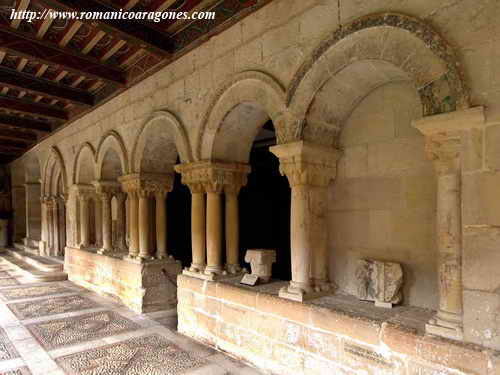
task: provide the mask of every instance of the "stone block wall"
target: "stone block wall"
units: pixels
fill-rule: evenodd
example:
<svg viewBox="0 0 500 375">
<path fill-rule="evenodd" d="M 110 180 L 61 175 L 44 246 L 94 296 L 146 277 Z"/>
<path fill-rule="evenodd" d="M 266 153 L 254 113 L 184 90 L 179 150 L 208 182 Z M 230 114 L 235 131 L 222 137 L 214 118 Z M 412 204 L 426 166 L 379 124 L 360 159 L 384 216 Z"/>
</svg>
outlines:
<svg viewBox="0 0 500 375">
<path fill-rule="evenodd" d="M 103 255 L 83 250 L 67 247 L 65 257 L 65 270 L 70 281 L 103 295 L 111 296 L 119 300 L 131 309 L 139 313 L 144 313 L 168 309 L 176 305 L 176 277 L 181 271 L 180 262 L 154 261 L 142 263 L 124 260 L 120 258 Z"/>
<path fill-rule="evenodd" d="M 178 302 L 179 332 L 206 343 L 272 373 L 287 375 L 291 373 L 312 375 L 337 374 L 391 374 L 414 375 L 482 374 L 487 375 L 497 374 L 500 368 L 495 352 L 471 345 L 466 345 L 421 334 L 416 329 L 401 326 L 393 321 L 366 318 L 324 307 L 285 300 L 273 295 L 257 292 L 221 282 L 211 282 L 182 275 L 178 277 Z"/>
</svg>

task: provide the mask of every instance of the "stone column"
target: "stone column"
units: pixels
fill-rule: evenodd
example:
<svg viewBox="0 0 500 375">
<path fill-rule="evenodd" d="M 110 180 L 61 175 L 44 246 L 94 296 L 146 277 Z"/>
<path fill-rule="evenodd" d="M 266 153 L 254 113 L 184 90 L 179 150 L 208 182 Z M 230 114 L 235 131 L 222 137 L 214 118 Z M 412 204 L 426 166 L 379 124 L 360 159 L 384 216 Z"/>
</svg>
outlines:
<svg viewBox="0 0 500 375">
<path fill-rule="evenodd" d="M 413 122 L 413 126 L 419 130 L 426 138 L 426 151 L 428 156 L 433 162 L 437 176 L 437 214 L 436 228 L 438 256 L 438 271 L 439 307 L 435 316 L 426 326 L 426 331 L 432 334 L 459 340 L 463 339 L 463 312 L 462 253 L 462 204 L 461 191 L 463 136 L 466 131 L 475 128 L 481 128 L 485 122 L 483 107 L 477 107 L 459 111 L 427 117 Z"/>
<path fill-rule="evenodd" d="M 238 195 L 242 186 L 246 185 L 247 181 L 247 177 L 246 172 L 239 174 L 238 178 L 234 178 L 234 183 L 230 185 L 226 185 L 224 189 L 225 193 L 225 225 L 226 247 L 226 269 L 229 274 L 236 274 L 242 271 L 239 261 L 239 208 Z"/>
<path fill-rule="evenodd" d="M 111 252 L 113 250 L 112 239 L 112 223 L 111 202 L 112 196 L 107 192 L 100 192 L 99 197 L 101 202 L 102 210 L 102 238 L 103 246 L 98 252 L 102 254 Z M 97 212 L 96 216 L 99 214 Z"/>
<path fill-rule="evenodd" d="M 117 209 L 118 223 L 117 227 L 118 231 L 118 241 L 117 245 L 118 249 L 122 250 L 126 250 L 126 234 L 127 230 L 126 225 L 126 210 L 125 206 L 126 198 L 126 194 L 122 193 L 118 193 L 116 196 L 117 202 Z"/>
<path fill-rule="evenodd" d="M 41 197 L 41 240 L 39 244 L 39 249 L 40 255 L 44 256 L 46 254 L 46 250 L 48 246 L 48 216 L 47 201 L 47 197 Z"/>
<path fill-rule="evenodd" d="M 53 220 L 54 220 L 53 215 L 54 212 L 53 207 L 53 202 L 52 198 L 48 197 L 46 200 L 47 225 L 47 246 L 45 249 L 45 254 L 43 255 L 48 256 L 52 251 L 52 249 L 54 245 Z"/>
<path fill-rule="evenodd" d="M 132 191 L 128 193 L 130 205 L 129 215 L 130 229 L 129 258 L 136 258 L 139 254 L 139 223 L 138 219 L 139 215 L 138 206 L 138 195 L 136 191 Z"/>
<path fill-rule="evenodd" d="M 240 268 L 238 264 L 238 253 L 239 249 L 238 240 L 238 218 L 237 195 L 240 189 L 246 182 L 246 177 L 250 170 L 249 165 L 238 163 L 230 163 L 202 161 L 188 164 L 176 165 L 175 170 L 182 174 L 182 182 L 189 187 L 192 195 L 192 264 L 189 270 L 184 270 L 187 275 L 213 280 L 217 275 L 226 274 L 226 269 L 231 272 L 237 272 Z M 222 222 L 223 218 L 222 201 L 224 191 L 227 195 L 226 198 L 229 203 L 227 212 L 230 218 L 226 218 L 226 244 L 230 244 L 227 258 L 231 264 L 225 268 L 222 263 L 222 235 L 223 231 Z M 205 205 L 205 192 L 207 196 Z"/>
<path fill-rule="evenodd" d="M 58 254 L 60 246 L 59 221 L 59 217 L 58 206 L 59 205 L 58 198 L 55 197 L 51 198 L 52 202 L 51 207 L 52 213 L 51 218 L 52 216 L 52 229 L 51 227 L 52 235 L 52 250 L 50 255 L 53 256 L 59 255 Z"/>
<path fill-rule="evenodd" d="M 138 223 L 139 233 L 139 257 L 142 259 L 151 259 L 151 253 L 149 237 L 149 228 L 150 224 L 149 215 L 150 215 L 149 208 L 149 200 L 151 195 L 150 191 L 145 189 L 141 189 L 138 193 L 139 199 L 138 209 L 139 217 Z"/>
<path fill-rule="evenodd" d="M 90 246 L 89 239 L 89 201 L 90 197 L 86 194 L 79 194 L 80 210 L 80 248 L 86 248 Z"/>
<path fill-rule="evenodd" d="M 207 187 L 207 201 L 206 224 L 206 234 L 207 264 L 205 270 L 205 274 L 210 275 L 221 274 L 223 270 L 222 259 L 222 219 L 222 186 L 215 184 L 210 184 Z"/>
<path fill-rule="evenodd" d="M 292 279 L 289 286 L 280 290 L 280 297 L 301 301 L 318 296 L 327 289 L 328 262 L 324 235 L 327 231 L 326 222 L 323 218 L 326 214 L 327 195 L 326 188 L 336 175 L 336 165 L 339 155 L 338 151 L 330 147 L 300 141 L 271 147 L 270 151 L 280 159 L 280 170 L 282 174 L 287 176 L 292 190 L 290 223 L 291 229 L 291 249 Z"/>
<path fill-rule="evenodd" d="M 96 247 L 101 248 L 103 247 L 103 216 L 102 211 L 103 213 L 102 199 L 98 196 L 95 200 L 95 229 Z"/>
<path fill-rule="evenodd" d="M 155 195 L 156 233 L 157 255 L 157 259 L 162 259 L 167 258 L 168 254 L 167 249 L 167 218 L 166 203 L 167 191 L 163 190 L 155 191 Z"/>
</svg>

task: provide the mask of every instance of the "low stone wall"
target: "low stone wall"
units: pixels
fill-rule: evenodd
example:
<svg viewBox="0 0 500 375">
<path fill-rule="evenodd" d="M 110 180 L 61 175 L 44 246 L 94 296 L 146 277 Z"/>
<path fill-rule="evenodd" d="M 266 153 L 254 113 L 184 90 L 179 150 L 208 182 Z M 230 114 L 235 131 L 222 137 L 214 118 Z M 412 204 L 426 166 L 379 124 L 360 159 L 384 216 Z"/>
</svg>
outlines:
<svg viewBox="0 0 500 375">
<path fill-rule="evenodd" d="M 251 363 L 258 367 L 276 374 L 377 374 L 395 374 L 414 375 L 479 374 L 490 375 L 500 373 L 500 364 L 496 353 L 477 346 L 462 344 L 421 334 L 416 329 L 406 328 L 385 319 L 372 320 L 312 304 L 303 304 L 283 299 L 267 293 L 259 292 L 221 282 L 211 282 L 182 275 L 178 276 L 178 328 L 180 332 Z"/>
<path fill-rule="evenodd" d="M 175 306 L 177 290 L 175 285 L 176 277 L 181 271 L 181 263 L 167 260 L 155 260 L 142 263 L 125 260 L 84 250 L 67 247 L 65 255 L 65 270 L 70 281 L 101 294 L 117 298 L 128 307 L 138 313 L 144 313 L 167 309 Z"/>
</svg>

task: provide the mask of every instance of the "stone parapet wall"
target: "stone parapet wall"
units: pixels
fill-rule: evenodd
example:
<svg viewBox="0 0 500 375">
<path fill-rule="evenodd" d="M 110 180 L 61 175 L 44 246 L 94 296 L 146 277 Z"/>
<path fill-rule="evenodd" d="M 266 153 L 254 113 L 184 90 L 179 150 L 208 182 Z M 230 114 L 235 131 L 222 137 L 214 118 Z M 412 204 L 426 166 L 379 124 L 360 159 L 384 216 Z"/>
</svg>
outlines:
<svg viewBox="0 0 500 375">
<path fill-rule="evenodd" d="M 179 262 L 157 260 L 143 263 L 125 260 L 84 250 L 67 247 L 65 257 L 65 270 L 70 281 L 103 295 L 111 296 L 119 300 L 129 308 L 140 313 L 144 313 L 167 309 L 176 305 L 176 290 L 175 283 L 176 275 L 181 272 L 181 266 Z"/>
<path fill-rule="evenodd" d="M 424 335 L 413 329 L 382 320 L 372 320 L 315 305 L 298 303 L 265 293 L 261 293 L 221 282 L 211 282 L 181 275 L 178 278 L 178 328 L 180 332 L 251 363 L 258 367 L 276 374 L 327 374 L 402 374 L 406 375 L 455 374 L 497 374 L 500 370 L 496 352 L 472 345 L 468 345 Z"/>
</svg>

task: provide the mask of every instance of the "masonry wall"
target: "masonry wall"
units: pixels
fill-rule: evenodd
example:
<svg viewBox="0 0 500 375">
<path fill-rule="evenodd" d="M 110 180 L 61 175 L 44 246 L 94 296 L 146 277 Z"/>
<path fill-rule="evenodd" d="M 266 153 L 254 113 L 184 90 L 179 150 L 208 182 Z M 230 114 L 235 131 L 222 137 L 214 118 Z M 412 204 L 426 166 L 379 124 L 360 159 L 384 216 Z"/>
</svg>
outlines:
<svg viewBox="0 0 500 375">
<path fill-rule="evenodd" d="M 222 283 L 209 282 L 182 275 L 178 278 L 178 293 L 179 331 L 274 373 L 286 375 L 291 373 L 312 375 L 335 374 L 398 374 L 407 375 L 496 374 L 500 366 L 493 352 L 482 351 L 481 348 L 453 343 L 443 340 L 422 335 L 414 329 L 401 327 L 396 321 L 363 318 L 329 308 L 285 300 L 273 295 Z"/>
<path fill-rule="evenodd" d="M 417 117 L 422 108 L 413 86 L 407 83 L 392 83 L 375 90 L 360 103 L 345 124 L 341 134 L 340 146 L 344 153 L 338 165 L 338 175 L 330 189 L 329 235 L 330 239 L 330 277 L 342 291 L 357 295 L 357 285 L 355 275 L 358 258 L 369 258 L 402 263 L 404 270 L 404 304 L 435 309 L 438 302 L 436 258 L 435 216 L 436 208 L 436 180 L 432 164 L 426 157 L 424 150 L 424 137 L 411 126 L 411 120 Z"/>
</svg>

